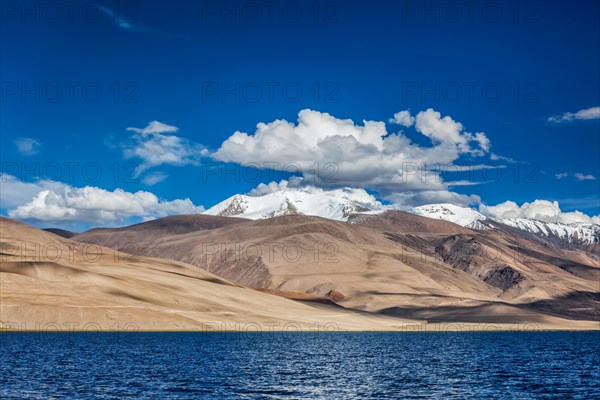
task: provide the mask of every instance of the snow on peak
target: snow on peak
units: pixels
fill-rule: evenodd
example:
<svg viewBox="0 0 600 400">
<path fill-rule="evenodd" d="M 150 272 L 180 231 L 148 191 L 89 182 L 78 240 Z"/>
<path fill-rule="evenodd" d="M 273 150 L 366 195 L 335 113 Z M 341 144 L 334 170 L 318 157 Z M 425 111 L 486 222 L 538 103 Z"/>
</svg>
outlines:
<svg viewBox="0 0 600 400">
<path fill-rule="evenodd" d="M 481 230 L 486 229 L 486 226 L 479 222 L 487 219 L 484 215 L 473 209 L 468 207 L 462 207 L 447 203 L 441 204 L 432 204 L 415 207 L 412 212 L 418 215 L 435 219 L 450 221 L 464 227 Z"/>
<path fill-rule="evenodd" d="M 358 202 L 344 196 L 344 190 L 332 192 L 299 188 L 288 188 L 258 196 L 254 196 L 237 194 L 221 202 L 207 210 L 202 214 L 222 216 L 234 216 L 252 219 L 263 219 L 286 215 L 304 215 L 317 216 L 340 221 L 347 221 L 350 215 L 361 213 L 369 214 L 382 212 L 385 208 L 380 203 L 366 204 L 371 207 L 365 207 L 364 202 Z M 523 218 L 491 218 L 470 207 L 463 207 L 448 203 L 418 206 L 412 209 L 412 213 L 425 217 L 449 221 L 461 226 L 477 230 L 484 230 L 492 228 L 497 223 L 548 238 L 557 238 L 570 243 L 587 244 L 600 243 L 600 225 L 589 223 L 575 223 L 567 224 L 541 221 Z"/>
<path fill-rule="evenodd" d="M 600 225 L 589 223 L 578 222 L 567 224 L 556 222 L 546 222 L 524 218 L 504 218 L 500 219 L 495 219 L 496 222 L 545 237 L 557 237 L 571 243 L 580 243 L 587 244 L 600 243 Z"/>
<path fill-rule="evenodd" d="M 582 223 L 578 222 L 569 224 L 554 222 L 546 222 L 532 219 L 522 218 L 489 218 L 474 209 L 467 207 L 462 207 L 451 204 L 433 204 L 416 207 L 411 212 L 426 217 L 449 221 L 468 228 L 479 230 L 489 229 L 491 225 L 490 222 L 498 223 L 541 236 L 549 238 L 555 237 L 570 243 L 591 244 L 596 243 L 600 243 L 600 225 L 589 223 Z"/>
<path fill-rule="evenodd" d="M 315 192 L 299 189 L 286 189 L 270 193 L 261 196 L 235 195 L 206 210 L 203 214 L 225 216 L 234 216 L 252 219 L 262 219 L 285 215 L 307 215 L 318 216 L 334 220 L 345 221 L 352 214 L 370 211 L 370 209 L 352 200 L 342 197 L 332 195 L 325 192 Z"/>
</svg>

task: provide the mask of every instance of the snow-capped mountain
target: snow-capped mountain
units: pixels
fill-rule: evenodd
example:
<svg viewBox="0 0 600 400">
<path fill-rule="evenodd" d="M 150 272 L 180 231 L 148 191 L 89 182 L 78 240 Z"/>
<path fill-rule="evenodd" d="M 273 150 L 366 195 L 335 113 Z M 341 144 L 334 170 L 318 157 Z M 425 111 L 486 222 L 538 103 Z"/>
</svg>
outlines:
<svg viewBox="0 0 600 400">
<path fill-rule="evenodd" d="M 580 243 L 587 244 L 600 243 L 600 225 L 589 223 L 574 223 L 568 224 L 548 222 L 544 222 L 536 220 L 523 218 L 505 218 L 503 219 L 493 219 L 497 222 L 525 231 L 547 237 L 556 237 L 567 241 L 570 243 Z"/>
<path fill-rule="evenodd" d="M 345 221 L 352 214 L 372 211 L 370 209 L 352 200 L 323 193 L 316 193 L 298 189 L 288 189 L 260 196 L 235 195 L 206 210 L 203 214 L 223 216 L 233 216 L 254 219 L 261 219 L 285 215 L 305 215 L 318 216 L 334 220 Z"/>
<path fill-rule="evenodd" d="M 254 219 L 262 219 L 285 215 L 306 215 L 317 216 L 340 221 L 347 221 L 349 216 L 353 214 L 375 214 L 384 211 L 384 206 L 369 208 L 351 199 L 325 192 L 318 192 L 301 189 L 286 189 L 260 196 L 235 195 L 206 210 L 203 214 L 221 216 L 233 216 Z M 470 229 L 481 230 L 506 227 L 514 228 L 550 239 L 557 239 L 576 244 L 589 244 L 600 243 L 600 225 L 588 223 L 575 223 L 569 224 L 545 222 L 531 219 L 519 218 L 490 218 L 472 208 L 453 205 L 448 203 L 418 206 L 410 211 L 416 215 L 441 220 L 445 220 Z"/>
<path fill-rule="evenodd" d="M 433 204 L 416 207 L 411 211 L 418 215 L 430 218 L 444 220 L 452 222 L 464 227 L 480 230 L 488 229 L 482 222 L 488 218 L 472 208 L 462 207 L 446 203 L 442 204 Z"/>
<path fill-rule="evenodd" d="M 567 241 L 569 243 L 576 243 L 587 244 L 600 243 L 600 225 L 589 223 L 575 223 L 567 224 L 552 222 L 545 222 L 537 220 L 522 218 L 489 218 L 475 210 L 468 207 L 462 207 L 451 204 L 432 204 L 414 208 L 411 212 L 426 217 L 450 221 L 459 225 L 473 229 L 480 230 L 489 229 L 495 227 L 495 223 L 501 224 L 524 231 L 548 238 L 556 238 Z"/>
</svg>

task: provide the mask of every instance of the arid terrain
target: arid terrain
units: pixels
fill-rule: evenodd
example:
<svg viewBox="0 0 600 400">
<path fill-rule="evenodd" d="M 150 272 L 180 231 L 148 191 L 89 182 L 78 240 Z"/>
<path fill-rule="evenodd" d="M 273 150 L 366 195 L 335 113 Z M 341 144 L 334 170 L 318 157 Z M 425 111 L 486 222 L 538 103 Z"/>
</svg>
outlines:
<svg viewBox="0 0 600 400">
<path fill-rule="evenodd" d="M 141 329 L 161 330 L 240 329 L 240 324 L 291 324 L 287 329 L 303 329 L 330 323 L 342 330 L 386 330 L 437 324 L 464 324 L 489 330 L 514 325 L 545 329 L 597 329 L 600 306 L 600 262 L 595 248 L 582 248 L 499 227 L 476 231 L 450 223 L 395 210 L 379 215 L 355 214 L 346 223 L 317 217 L 294 215 L 255 220 L 205 215 L 174 216 L 121 228 L 93 229 L 68 239 L 2 218 L 1 322 L 48 323 L 55 321 L 97 322 L 102 326 L 132 322 Z M 37 261 L 27 243 L 57 243 L 73 251 L 52 262 L 52 246 L 39 249 Z"/>
<path fill-rule="evenodd" d="M 309 296 L 301 302 L 239 286 L 192 265 L 170 260 L 132 256 L 106 248 L 78 243 L 7 218 L 1 218 L 0 307 L 1 328 L 5 330 L 99 330 L 103 331 L 120 330 L 202 331 L 223 330 L 261 331 L 276 330 L 388 330 L 399 329 L 408 322 L 412 327 L 416 322 L 348 310 L 322 299 Z"/>
</svg>

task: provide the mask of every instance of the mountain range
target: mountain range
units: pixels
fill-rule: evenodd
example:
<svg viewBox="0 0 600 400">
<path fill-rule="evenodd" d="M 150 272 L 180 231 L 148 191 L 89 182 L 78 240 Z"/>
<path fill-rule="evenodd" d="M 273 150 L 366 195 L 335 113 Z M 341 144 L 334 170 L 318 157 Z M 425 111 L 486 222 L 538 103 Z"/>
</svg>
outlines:
<svg viewBox="0 0 600 400">
<path fill-rule="evenodd" d="M 360 213 L 373 214 L 381 213 L 386 210 L 385 206 L 369 204 L 360 203 L 350 198 L 335 196 L 322 192 L 315 193 L 308 190 L 296 189 L 287 189 L 260 196 L 235 195 L 206 210 L 203 214 L 219 216 L 233 216 L 251 219 L 262 219 L 285 215 L 311 215 L 339 221 L 347 221 L 350 216 Z M 600 243 L 600 225 L 588 223 L 578 223 L 566 224 L 555 222 L 545 222 L 531 219 L 519 218 L 491 218 L 469 207 L 462 207 L 451 204 L 433 204 L 416 207 L 406 211 L 429 218 L 449 221 L 461 226 L 477 230 L 484 230 L 499 226 L 511 227 L 543 236 L 550 239 L 564 240 L 569 243 L 573 243 L 591 245 Z"/>
<path fill-rule="evenodd" d="M 0 221 L 5 260 L 2 264 L 1 319 L 48 318 L 83 316 L 94 307 L 94 318 L 100 318 L 104 306 L 118 320 L 112 305 L 129 306 L 127 317 L 146 329 L 155 329 L 162 324 L 173 329 L 197 329 L 205 321 L 217 321 L 230 327 L 233 321 L 299 323 L 302 327 L 328 319 L 345 330 L 379 330 L 402 329 L 408 324 L 470 324 L 477 327 L 534 326 L 543 329 L 597 329 L 600 312 L 600 250 L 598 225 L 545 223 L 540 221 L 489 218 L 475 210 L 448 204 L 428 205 L 405 211 L 377 208 L 345 198 L 293 189 L 260 196 L 235 195 L 202 214 L 172 216 L 118 228 L 96 228 L 75 235 L 46 232 L 6 218 Z M 78 248 L 88 246 L 123 255 L 125 262 L 117 263 L 106 258 L 91 266 L 78 256 L 73 260 L 54 262 L 35 262 L 15 255 L 14 243 L 51 240 Z M 153 310 L 151 322 L 144 320 L 147 310 Z"/>
</svg>

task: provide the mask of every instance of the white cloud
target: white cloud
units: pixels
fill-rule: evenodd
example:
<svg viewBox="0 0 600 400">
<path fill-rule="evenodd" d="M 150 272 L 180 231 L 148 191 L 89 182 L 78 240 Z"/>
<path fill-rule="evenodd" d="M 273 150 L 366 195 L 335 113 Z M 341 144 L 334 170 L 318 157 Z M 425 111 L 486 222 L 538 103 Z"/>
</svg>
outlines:
<svg viewBox="0 0 600 400">
<path fill-rule="evenodd" d="M 48 180 L 39 180 L 35 182 L 28 182 L 22 181 L 13 175 L 2 173 L 0 176 L 0 208 L 5 209 L 12 208 L 30 201 L 39 193 L 44 190 L 60 190 L 68 185 L 60 182 Z"/>
<path fill-rule="evenodd" d="M 368 208 L 375 210 L 383 208 L 382 203 L 378 201 L 374 195 L 369 194 L 366 190 L 362 189 L 350 188 L 344 188 L 328 190 L 324 190 L 313 186 L 309 186 L 308 188 L 303 188 L 303 189 L 315 194 L 323 193 L 328 194 L 337 198 L 342 198 L 350 200 L 355 202 Z"/>
<path fill-rule="evenodd" d="M 570 223 L 581 222 L 588 223 L 592 222 L 597 223 L 600 216 L 591 217 L 579 211 L 569 212 L 562 212 L 557 201 L 552 202 L 545 200 L 536 200 L 530 203 L 524 203 L 520 206 L 516 203 L 512 201 L 507 201 L 494 206 L 480 205 L 479 210 L 484 214 L 492 217 L 501 218 L 526 218 L 549 222 Z"/>
<path fill-rule="evenodd" d="M 508 167 L 502 164 L 489 165 L 487 164 L 453 164 L 449 165 L 440 165 L 439 167 L 435 166 L 431 170 L 438 171 L 451 172 L 472 171 L 494 169 L 503 169 Z"/>
<path fill-rule="evenodd" d="M 166 124 L 160 122 L 155 120 L 150 122 L 145 128 L 141 128 L 129 127 L 126 129 L 129 131 L 133 131 L 138 133 L 145 137 L 152 134 L 169 133 L 175 133 L 179 130 L 177 127 Z"/>
<path fill-rule="evenodd" d="M 479 196 L 475 195 L 466 195 L 444 190 L 424 190 L 420 191 L 413 191 L 399 192 L 389 195 L 387 199 L 393 203 L 393 208 L 403 209 L 406 210 L 421 205 L 443 203 L 450 203 L 465 207 L 475 204 L 480 204 L 481 200 Z"/>
<path fill-rule="evenodd" d="M 319 195 L 323 194 L 338 198 L 348 199 L 373 210 L 382 209 L 383 207 L 382 203 L 376 199 L 375 195 L 369 194 L 365 189 L 347 188 L 349 187 L 328 190 L 309 185 L 304 185 L 301 178 L 294 178 L 289 181 L 282 180 L 278 182 L 272 181 L 267 184 L 261 183 L 247 194 L 251 196 L 261 196 L 276 192 L 283 191 L 287 189 L 301 188 L 304 191 L 313 194 Z"/>
<path fill-rule="evenodd" d="M 411 112 L 407 110 L 403 110 L 394 114 L 393 118 L 390 118 L 388 122 L 401 125 L 405 127 L 409 127 L 413 126 L 415 122 L 415 118 L 409 113 Z"/>
<path fill-rule="evenodd" d="M 432 109 L 428 109 L 417 114 L 416 121 L 416 127 L 417 131 L 430 138 L 433 143 L 439 143 L 443 146 L 453 146 L 461 153 L 469 153 L 474 155 L 481 156 L 489 151 L 490 146 L 490 142 L 485 133 L 481 132 L 474 133 L 464 132 L 464 126 L 459 122 L 455 121 L 449 116 L 441 117 L 441 113 Z M 477 144 L 477 147 L 472 147 L 473 142 Z"/>
<path fill-rule="evenodd" d="M 589 174 L 575 173 L 574 176 L 575 176 L 577 180 L 581 181 L 588 180 L 596 180 L 596 179 L 593 175 Z"/>
<path fill-rule="evenodd" d="M 389 208 L 407 210 L 419 205 L 437 203 L 453 203 L 458 205 L 467 206 L 471 204 L 479 204 L 482 200 L 476 195 L 468 196 L 442 190 L 425 190 L 417 192 L 411 192 L 395 193 L 388 196 L 387 200 L 393 204 L 387 205 L 383 205 L 374 195 L 370 194 L 365 190 L 346 187 L 337 189 L 325 189 L 306 184 L 300 177 L 289 181 L 285 180 L 278 182 L 273 181 L 268 184 L 260 184 L 247 194 L 251 196 L 260 196 L 288 189 L 295 189 L 300 188 L 304 191 L 314 194 L 325 194 L 337 197 L 351 200 L 373 210 Z"/>
<path fill-rule="evenodd" d="M 17 149 L 21 155 L 26 156 L 34 155 L 38 153 L 41 146 L 40 142 L 34 139 L 30 138 L 19 138 L 14 141 L 15 146 L 16 144 Z"/>
<path fill-rule="evenodd" d="M 465 138 L 460 134 L 463 129 L 463 125 L 459 122 L 454 121 L 449 115 L 442 118 L 440 113 L 432 109 L 431 109 L 417 113 L 416 122 L 416 129 L 424 135 L 432 139 L 433 142 L 455 144 L 465 144 Z"/>
<path fill-rule="evenodd" d="M 135 174 L 135 178 L 139 177 L 141 173 L 150 168 L 162 165 L 172 165 L 177 166 L 190 165 L 197 165 L 201 156 L 207 154 L 207 150 L 201 145 L 175 135 L 167 135 L 164 133 L 174 133 L 178 131 L 177 127 L 165 124 L 158 121 L 152 121 L 144 128 L 130 127 L 126 130 L 135 132 L 132 138 L 132 142 L 123 146 L 123 153 L 125 158 L 136 158 L 142 161 Z"/>
<path fill-rule="evenodd" d="M 168 175 L 162 172 L 158 171 L 150 173 L 144 177 L 141 181 L 144 185 L 151 186 L 161 182 L 166 179 Z"/>
<path fill-rule="evenodd" d="M 490 180 L 486 181 L 477 181 L 463 180 L 460 180 L 456 181 L 446 181 L 445 183 L 448 187 L 457 186 L 471 186 L 483 184 L 487 184 L 495 182 L 495 181 Z"/>
<path fill-rule="evenodd" d="M 590 107 L 592 108 L 584 109 L 580 110 L 574 113 L 570 112 L 567 112 L 561 115 L 557 115 L 549 117 L 547 121 L 557 123 L 569 122 L 577 120 L 585 120 L 600 119 L 600 107 Z"/>
<path fill-rule="evenodd" d="M 299 112 L 297 124 L 282 120 L 258 124 L 253 134 L 237 131 L 227 139 L 212 156 L 217 160 L 248 165 L 275 163 L 281 168 L 292 163 L 300 169 L 305 180 L 319 187 L 358 187 L 375 189 L 385 198 L 395 192 L 428 190 L 432 192 L 449 193 L 439 173 L 434 171 L 437 166 L 450 164 L 459 158 L 461 154 L 479 155 L 489 151 L 489 139 L 481 132 L 473 134 L 464 132 L 461 124 L 431 109 L 417 114 L 415 129 L 431 139 L 432 146 L 419 146 L 401 133 L 389 134 L 383 121 L 364 121 L 361 126 L 348 119 L 339 119 L 326 113 L 306 109 Z M 337 170 L 323 170 L 326 165 L 334 165 Z M 317 173 L 315 166 L 321 169 Z"/>
<path fill-rule="evenodd" d="M 109 191 L 95 187 L 88 186 L 79 188 L 56 182 L 51 184 L 45 181 L 34 184 L 23 182 L 13 176 L 2 182 L 2 195 L 5 196 L 5 188 L 12 194 L 16 190 L 25 188 L 32 196 L 8 212 L 8 217 L 30 221 L 92 223 L 99 224 L 123 221 L 130 217 L 155 218 L 178 214 L 200 213 L 205 209 L 201 206 L 195 206 L 189 198 L 169 201 L 160 199 L 152 193 L 145 191 L 131 193 L 118 188 L 113 191 Z M 14 201 L 23 199 L 12 197 L 7 203 L 14 207 Z"/>
<path fill-rule="evenodd" d="M 293 184 L 294 180 L 291 184 L 288 180 L 282 180 L 279 182 L 272 181 L 267 184 L 261 183 L 256 187 L 249 192 L 248 193 L 249 196 L 261 196 L 281 191 L 290 188 L 298 186 Z"/>
<path fill-rule="evenodd" d="M 509 163 L 513 163 L 517 162 L 513 159 L 512 158 L 498 155 L 492 152 L 490 155 L 490 159 L 493 161 L 505 161 Z"/>
<path fill-rule="evenodd" d="M 563 172 L 561 173 L 557 173 L 555 174 L 555 178 L 559 180 L 564 178 L 568 177 L 569 173 L 567 172 Z"/>
<path fill-rule="evenodd" d="M 489 152 L 491 145 L 489 138 L 482 132 L 477 132 L 473 134 L 466 133 L 466 137 L 473 141 L 477 143 L 480 149 L 475 151 L 478 155 L 482 156 L 484 154 Z M 473 149 L 469 151 L 473 154 Z"/>
</svg>

